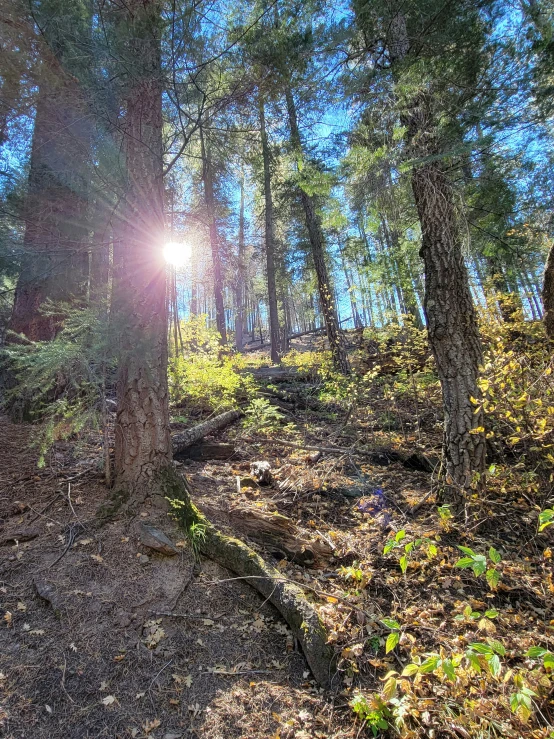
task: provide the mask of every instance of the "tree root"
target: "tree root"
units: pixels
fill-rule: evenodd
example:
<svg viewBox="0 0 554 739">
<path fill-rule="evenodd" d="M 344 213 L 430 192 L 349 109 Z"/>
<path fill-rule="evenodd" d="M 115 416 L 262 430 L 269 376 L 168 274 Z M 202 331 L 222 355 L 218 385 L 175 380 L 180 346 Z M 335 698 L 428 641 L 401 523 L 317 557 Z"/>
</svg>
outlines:
<svg viewBox="0 0 554 739">
<path fill-rule="evenodd" d="M 187 532 L 194 550 L 201 553 L 244 578 L 260 593 L 276 607 L 290 627 L 300 645 L 315 679 L 321 686 L 330 687 L 333 672 L 334 650 L 327 643 L 326 631 L 317 613 L 300 588 L 294 584 L 284 581 L 278 570 L 266 562 L 255 551 L 239 540 L 225 535 L 212 525 L 208 520 L 192 503 L 190 488 L 186 480 L 173 469 L 169 467 L 164 473 L 163 485 L 173 509 L 172 515 Z"/>
</svg>

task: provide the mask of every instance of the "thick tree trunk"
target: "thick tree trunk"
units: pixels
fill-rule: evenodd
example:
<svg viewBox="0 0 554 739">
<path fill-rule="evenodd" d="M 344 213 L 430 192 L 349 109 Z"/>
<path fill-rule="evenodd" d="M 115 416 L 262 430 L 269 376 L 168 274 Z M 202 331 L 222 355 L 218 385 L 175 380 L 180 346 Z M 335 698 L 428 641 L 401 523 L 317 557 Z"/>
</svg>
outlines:
<svg viewBox="0 0 554 739">
<path fill-rule="evenodd" d="M 202 165 L 202 172 L 205 200 L 209 224 L 209 230 L 212 258 L 214 285 L 214 295 L 216 315 L 216 324 L 223 344 L 227 344 L 227 338 L 223 290 L 223 280 L 219 237 L 217 224 L 213 177 L 213 169 L 209 147 L 206 143 L 203 129 L 200 126 L 200 134 Z"/>
<path fill-rule="evenodd" d="M 61 326 L 60 317 L 41 313 L 41 307 L 47 299 L 56 302 L 68 302 L 74 297 L 84 297 L 87 274 L 87 254 L 86 250 L 88 182 L 89 178 L 90 131 L 85 102 L 76 79 L 65 74 L 62 68 L 51 69 L 45 61 L 39 88 L 30 163 L 27 197 L 24 210 L 25 228 L 21 269 L 16 288 L 14 305 L 9 328 L 34 341 L 52 340 Z"/>
<path fill-rule="evenodd" d="M 476 316 L 469 288 L 469 281 L 460 246 L 453 200 L 449 182 L 437 162 L 415 167 L 412 176 L 412 186 L 422 228 L 422 245 L 421 252 L 425 265 L 425 306 L 430 344 L 436 361 L 442 388 L 445 416 L 445 444 L 447 476 L 453 487 L 453 496 L 458 499 L 471 485 L 475 473 L 483 474 L 485 468 L 485 441 L 482 429 L 484 421 L 482 412 L 475 413 L 475 406 L 470 398 L 478 398 L 480 394 L 477 383 L 482 354 Z"/>
<path fill-rule="evenodd" d="M 319 297 L 331 352 L 335 366 L 339 371 L 346 375 L 350 373 L 350 367 L 343 336 L 339 327 L 330 279 L 325 259 L 325 249 L 323 232 L 313 197 L 300 187 L 299 192 L 304 212 L 318 284 Z M 298 124 L 295 104 L 291 90 L 287 87 L 286 94 L 286 99 L 292 146 L 300 159 L 303 155 L 302 144 Z"/>
<path fill-rule="evenodd" d="M 275 363 L 280 363 L 280 332 L 276 286 L 275 253 L 273 218 L 273 204 L 271 187 L 270 155 L 265 123 L 265 114 L 263 97 L 260 92 L 258 99 L 264 175 L 265 227 L 265 242 L 267 277 L 271 352 L 271 360 Z"/>
<path fill-rule="evenodd" d="M 545 267 L 542 294 L 544 313 L 543 317 L 546 334 L 549 339 L 554 340 L 554 246 L 549 251 Z"/>
<path fill-rule="evenodd" d="M 134 501 L 155 490 L 159 473 L 171 464 L 167 376 L 167 323 L 166 272 L 163 256 L 164 225 L 162 147 L 162 82 L 159 38 L 161 3 L 157 0 L 128 0 L 124 6 L 117 6 L 118 24 L 122 34 L 127 76 L 124 97 L 126 114 L 123 126 L 123 148 L 128 179 L 126 195 L 119 221 L 119 237 L 114 245 L 114 313 L 121 330 L 121 351 L 117 390 L 117 407 L 115 433 L 115 485 L 118 492 L 131 496 Z"/>
<path fill-rule="evenodd" d="M 459 230 L 451 185 L 438 157 L 440 150 L 432 108 L 432 91 L 428 90 L 407 101 L 401 114 L 401 122 L 405 126 L 408 155 L 416 161 L 412 171 L 412 188 L 421 226 L 422 236 L 421 254 L 425 267 L 425 295 L 424 306 L 427 322 L 429 340 L 436 362 L 442 389 L 445 416 L 444 447 L 446 462 L 446 480 L 451 498 L 458 509 L 467 501 L 467 493 L 472 485 L 478 484 L 485 469 L 485 441 L 483 411 L 476 412 L 472 400 L 481 397 L 477 383 L 482 351 L 476 315 L 471 295 L 467 271 L 463 260 Z M 406 57 L 410 50 L 404 15 L 399 14 L 391 20 L 391 54 L 393 63 Z"/>
</svg>

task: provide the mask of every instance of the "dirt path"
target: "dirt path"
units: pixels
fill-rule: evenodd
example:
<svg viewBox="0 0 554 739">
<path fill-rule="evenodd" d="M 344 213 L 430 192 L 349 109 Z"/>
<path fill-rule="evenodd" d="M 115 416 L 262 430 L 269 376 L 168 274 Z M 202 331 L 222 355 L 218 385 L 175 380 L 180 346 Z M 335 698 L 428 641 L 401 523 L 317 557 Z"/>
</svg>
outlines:
<svg viewBox="0 0 554 739">
<path fill-rule="evenodd" d="M 165 515 L 149 510 L 140 511 L 135 521 L 119 520 L 99 530 L 89 525 L 107 493 L 97 474 L 75 464 L 71 447 L 58 447 L 44 470 L 36 470 L 36 454 L 29 451 L 30 428 L 0 420 L 0 448 L 4 451 L 0 480 L 0 604 L 3 620 L 0 626 L 0 733 L 7 738 L 151 737 L 155 739 L 185 737 L 233 738 L 268 737 L 351 737 L 350 728 L 343 729 L 331 702 L 322 697 L 309 675 L 303 657 L 293 649 L 287 627 L 275 611 L 242 581 L 228 580 L 233 575 L 209 562 L 203 562 L 197 573 L 187 545 L 182 541 L 179 555 L 170 558 L 147 550 L 139 543 L 135 528 L 139 520 L 155 522 L 179 543 L 179 536 Z"/>
</svg>

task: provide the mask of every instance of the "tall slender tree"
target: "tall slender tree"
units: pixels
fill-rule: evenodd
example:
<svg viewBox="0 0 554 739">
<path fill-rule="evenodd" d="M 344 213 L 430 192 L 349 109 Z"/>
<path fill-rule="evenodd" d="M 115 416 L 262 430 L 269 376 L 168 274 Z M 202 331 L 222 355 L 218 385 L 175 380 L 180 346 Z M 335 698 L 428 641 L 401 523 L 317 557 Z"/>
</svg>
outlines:
<svg viewBox="0 0 554 739">
<path fill-rule="evenodd" d="M 163 258 L 164 228 L 163 152 L 162 145 L 162 77 L 160 47 L 162 24 L 161 18 L 162 0 L 111 0 L 112 20 L 116 24 L 123 79 L 122 86 L 125 115 L 122 125 L 122 144 L 127 183 L 125 196 L 118 219 L 118 231 L 114 246 L 114 312 L 121 329 L 121 352 L 117 385 L 117 403 L 115 449 L 115 484 L 118 491 L 135 499 L 156 492 L 160 474 L 171 462 L 171 443 L 169 429 L 167 366 L 168 359 L 167 330 L 166 270 Z"/>
</svg>

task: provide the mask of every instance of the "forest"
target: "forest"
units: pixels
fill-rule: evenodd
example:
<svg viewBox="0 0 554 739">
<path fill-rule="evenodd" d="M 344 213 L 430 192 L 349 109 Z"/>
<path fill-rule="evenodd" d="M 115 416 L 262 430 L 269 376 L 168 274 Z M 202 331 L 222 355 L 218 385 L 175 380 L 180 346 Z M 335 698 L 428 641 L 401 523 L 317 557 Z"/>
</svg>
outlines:
<svg viewBox="0 0 554 739">
<path fill-rule="evenodd" d="M 186 739 L 393 739 L 554 739 L 554 148 L 554 2 L 544 0 L 0 0 L 0 521 L 0 735 L 10 739 Z"/>
</svg>

